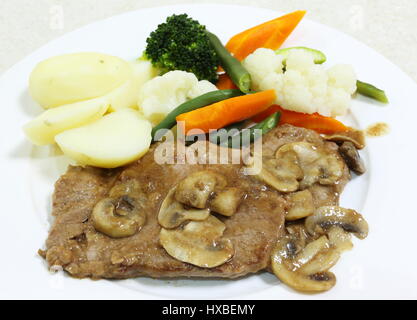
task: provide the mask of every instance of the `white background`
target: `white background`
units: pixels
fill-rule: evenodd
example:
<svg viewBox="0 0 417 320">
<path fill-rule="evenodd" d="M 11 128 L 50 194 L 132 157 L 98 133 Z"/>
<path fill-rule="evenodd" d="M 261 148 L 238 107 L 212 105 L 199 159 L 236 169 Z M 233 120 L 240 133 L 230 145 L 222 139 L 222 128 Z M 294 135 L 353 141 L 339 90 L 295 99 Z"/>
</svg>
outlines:
<svg viewBox="0 0 417 320">
<path fill-rule="evenodd" d="M 129 11 L 147 7 L 185 3 L 216 3 L 248 5 L 276 10 L 284 12 L 300 9 L 308 10 L 307 18 L 336 28 L 353 36 L 381 53 L 417 81 L 417 15 L 417 0 L 219 0 L 215 1 L 165 0 L 0 0 L 0 74 L 34 50 L 56 37 L 94 21 Z"/>
</svg>

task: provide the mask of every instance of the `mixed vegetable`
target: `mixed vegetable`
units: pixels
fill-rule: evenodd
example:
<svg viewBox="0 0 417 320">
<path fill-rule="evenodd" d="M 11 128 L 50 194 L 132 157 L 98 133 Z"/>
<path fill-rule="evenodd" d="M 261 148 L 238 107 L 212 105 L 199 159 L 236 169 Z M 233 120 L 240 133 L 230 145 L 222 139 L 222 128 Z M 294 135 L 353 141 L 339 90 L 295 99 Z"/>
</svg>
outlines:
<svg viewBox="0 0 417 320">
<path fill-rule="evenodd" d="M 286 110 L 281 107 L 277 105 L 273 105 L 265 111 L 260 113 L 251 119 L 256 123 L 263 121 L 267 117 L 272 114 L 279 111 L 281 115 L 280 119 L 279 124 L 288 124 L 299 127 L 303 127 L 307 129 L 313 130 L 319 133 L 325 134 L 329 134 L 337 132 L 343 132 L 351 130 L 341 122 L 334 118 L 328 117 L 323 116 L 317 113 L 311 114 L 307 114 Z"/>
<path fill-rule="evenodd" d="M 210 135 L 210 141 L 213 143 L 219 144 L 220 146 L 232 148 L 244 146 L 245 147 L 249 145 L 259 138 L 260 136 L 265 134 L 274 128 L 278 125 L 281 114 L 280 112 L 275 112 L 262 121 L 251 127 L 246 129 L 242 129 L 247 121 L 243 121 L 235 123 L 226 127 L 222 130 L 216 131 L 214 135 Z"/>
<path fill-rule="evenodd" d="M 345 114 L 349 108 L 353 94 L 358 93 L 384 103 L 389 103 L 385 92 L 370 84 L 358 80 L 352 67 L 348 65 L 337 65 L 325 70 L 326 55 L 319 50 L 303 47 L 281 48 L 281 46 L 303 18 L 305 11 L 297 11 L 253 27 L 233 36 L 224 46 L 218 37 L 197 21 L 184 14 L 170 16 L 147 37 L 145 50 L 140 58 L 133 62 L 128 62 L 116 57 L 95 53 L 82 53 L 59 56 L 40 62 L 30 75 L 30 91 L 33 97 L 46 111 L 24 127 L 25 133 L 34 144 L 45 145 L 56 142 L 65 153 L 80 164 L 107 167 L 122 166 L 140 157 L 147 152 L 151 143 L 160 139 L 156 134 L 161 129 L 169 130 L 180 122 L 186 136 L 197 129 L 206 134 L 215 129 L 235 130 L 234 140 L 244 144 L 244 132 L 249 132 L 250 142 L 255 140 L 255 129 L 261 129 L 262 134 L 279 124 L 289 124 L 314 130 L 322 134 L 333 134 L 353 130 L 335 118 Z M 223 145 L 231 146 L 230 134 L 226 139 L 214 134 L 210 140 Z M 126 139 L 139 141 L 142 143 L 126 143 Z M 135 125 L 141 127 L 134 131 Z"/>
<path fill-rule="evenodd" d="M 186 113 L 184 113 L 176 117 L 177 122 L 182 121 L 184 122 L 184 129 L 186 134 L 193 129 L 199 129 L 206 133 L 214 129 L 219 129 L 233 123 L 248 119 L 270 107 L 275 99 L 275 91 L 273 90 L 264 91 L 245 95 L 224 100 L 196 110 Z"/>
<path fill-rule="evenodd" d="M 244 94 L 240 90 L 232 89 L 227 90 L 218 90 L 209 92 L 202 95 L 193 99 L 187 101 L 180 105 L 169 113 L 161 122 L 152 129 L 152 138 L 154 139 L 155 135 L 159 130 L 166 129 L 170 129 L 176 125 L 177 121 L 177 117 L 181 115 L 206 106 L 228 99 L 239 96 Z"/>
</svg>

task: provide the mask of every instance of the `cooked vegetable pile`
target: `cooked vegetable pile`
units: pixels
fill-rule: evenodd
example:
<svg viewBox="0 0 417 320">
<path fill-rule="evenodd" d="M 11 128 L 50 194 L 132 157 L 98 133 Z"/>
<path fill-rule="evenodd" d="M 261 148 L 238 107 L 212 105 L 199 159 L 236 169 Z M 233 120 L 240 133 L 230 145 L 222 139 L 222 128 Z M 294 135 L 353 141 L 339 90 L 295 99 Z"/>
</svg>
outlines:
<svg viewBox="0 0 417 320">
<path fill-rule="evenodd" d="M 80 53 L 58 56 L 43 61 L 36 66 L 31 75 L 29 88 L 32 96 L 46 111 L 25 125 L 24 130 L 29 139 L 36 145 L 58 144 L 63 152 L 79 164 L 111 168 L 124 165 L 137 159 L 146 153 L 151 143 L 161 138 L 160 129 L 171 130 L 179 121 L 184 134 L 189 135 L 195 131 L 207 133 L 213 130 L 224 128 L 226 133 L 236 132 L 234 139 L 213 135 L 209 140 L 223 145 L 232 146 L 232 140 L 243 144 L 256 140 L 255 129 L 260 129 L 263 134 L 278 124 L 286 123 L 314 130 L 325 135 L 352 130 L 334 117 L 346 114 L 350 106 L 352 97 L 355 92 L 384 103 L 388 102 L 385 92 L 367 83 L 358 80 L 351 65 L 341 65 L 325 68 L 326 56 L 319 50 L 303 47 L 281 48 L 281 46 L 303 18 L 305 11 L 297 11 L 252 27 L 234 36 L 224 45 L 218 37 L 197 21 L 185 14 L 171 15 L 148 36 L 144 52 L 140 58 L 133 62 L 100 53 Z M 248 132 L 249 140 L 245 142 L 245 128 L 252 127 Z"/>
<path fill-rule="evenodd" d="M 336 65 L 327 70 L 321 65 L 315 64 L 314 57 L 308 50 L 297 49 L 293 50 L 286 55 L 277 54 L 271 49 L 260 48 L 246 58 L 243 62 L 244 67 L 252 74 L 253 90 L 263 90 L 274 89 L 277 94 L 275 104 L 279 105 L 288 110 L 310 114 L 317 112 L 322 115 L 334 117 L 336 116 L 345 115 L 350 106 L 352 94 L 356 91 L 356 76 L 353 68 L 349 65 Z M 285 69 L 283 62 L 286 58 Z"/>
</svg>

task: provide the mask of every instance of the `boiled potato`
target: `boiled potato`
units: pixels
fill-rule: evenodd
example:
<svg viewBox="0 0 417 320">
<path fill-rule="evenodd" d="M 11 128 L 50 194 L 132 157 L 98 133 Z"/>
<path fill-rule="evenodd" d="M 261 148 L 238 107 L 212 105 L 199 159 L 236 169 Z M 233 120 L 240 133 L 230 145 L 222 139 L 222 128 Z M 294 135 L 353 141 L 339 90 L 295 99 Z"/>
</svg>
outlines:
<svg viewBox="0 0 417 320">
<path fill-rule="evenodd" d="M 91 124 L 74 129 L 66 131 L 56 136 L 55 140 L 61 149 L 66 155 L 75 160 L 81 165 L 89 165 L 107 168 L 112 168 L 124 165 L 139 158 L 148 151 L 151 141 L 151 124 L 138 111 L 127 108 L 106 115 L 99 120 Z"/>
<path fill-rule="evenodd" d="M 113 56 L 97 53 L 85 52 L 83 53 L 69 54 L 53 57 L 39 63 L 31 73 L 29 81 L 29 89 L 33 99 L 46 109 L 72 103 L 102 96 L 119 87 L 131 78 L 132 74 L 132 68 L 129 63 L 119 58 Z"/>
<path fill-rule="evenodd" d="M 109 111 L 111 112 L 125 108 L 129 108 L 130 107 L 134 108 L 136 105 L 135 97 L 138 97 L 134 90 L 132 80 L 130 79 L 117 88 L 113 90 L 109 93 L 103 96 L 103 98 L 107 99 L 109 103 Z"/>
<path fill-rule="evenodd" d="M 152 66 L 151 62 L 144 60 L 137 60 L 129 64 L 132 66 L 132 77 L 118 88 L 109 93 L 110 99 L 110 111 L 115 111 L 123 108 L 130 107 L 136 107 L 139 93 L 140 89 L 144 83 L 153 78 L 158 74 L 157 69 Z"/>
<path fill-rule="evenodd" d="M 109 106 L 108 99 L 102 98 L 97 98 L 89 100 L 65 105 L 44 111 L 41 115 L 37 117 L 25 125 L 23 129 L 31 142 L 37 145 L 44 145 L 54 143 L 56 135 L 66 130 L 82 126 L 101 118 L 107 110 Z"/>
</svg>

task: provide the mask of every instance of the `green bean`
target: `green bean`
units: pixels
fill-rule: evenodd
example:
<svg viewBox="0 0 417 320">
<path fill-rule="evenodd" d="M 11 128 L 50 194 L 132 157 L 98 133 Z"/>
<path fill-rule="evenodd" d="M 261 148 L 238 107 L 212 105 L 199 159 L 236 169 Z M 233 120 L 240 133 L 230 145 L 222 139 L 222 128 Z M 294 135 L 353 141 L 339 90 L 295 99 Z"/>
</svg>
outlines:
<svg viewBox="0 0 417 320">
<path fill-rule="evenodd" d="M 277 126 L 279 122 L 281 116 L 281 112 L 276 112 L 264 120 L 249 129 L 250 131 L 250 143 L 254 142 L 256 137 L 256 131 L 254 130 L 261 130 L 261 135 L 265 134 Z"/>
<path fill-rule="evenodd" d="M 384 91 L 368 83 L 362 82 L 358 80 L 357 83 L 357 92 L 362 95 L 369 97 L 378 101 L 382 103 L 389 103 L 389 101 Z"/>
<path fill-rule="evenodd" d="M 237 132 L 241 130 L 246 122 L 248 121 L 244 120 L 243 121 L 237 122 L 216 131 L 209 134 L 209 140 L 213 143 L 217 144 L 221 144 L 225 141 L 223 140 L 227 137 L 229 137 L 233 129 Z"/>
<path fill-rule="evenodd" d="M 176 123 L 176 117 L 181 114 L 189 112 L 206 106 L 220 101 L 238 96 L 243 95 L 243 93 L 236 89 L 231 89 L 229 90 L 218 90 L 206 93 L 191 100 L 187 101 L 180 105 L 172 111 L 156 126 L 152 130 L 152 139 L 154 142 L 155 135 L 158 130 L 163 129 L 171 129 Z"/>
<path fill-rule="evenodd" d="M 261 122 L 253 126 L 248 129 L 244 129 L 234 136 L 230 136 L 230 131 L 238 129 L 242 123 L 234 124 L 236 125 L 225 128 L 226 134 L 224 135 L 214 135 L 214 139 L 210 139 L 213 143 L 217 143 L 221 146 L 226 146 L 230 148 L 234 148 L 234 144 L 239 147 L 242 146 L 246 146 L 254 142 L 258 138 L 271 130 L 276 127 L 279 122 L 281 116 L 280 112 L 276 112 Z M 257 130 L 261 130 L 260 135 Z M 249 130 L 249 132 L 245 132 L 245 130 Z M 236 142 L 238 139 L 239 143 Z"/>
<path fill-rule="evenodd" d="M 242 65 L 239 60 L 232 56 L 229 52 L 223 45 L 217 36 L 208 31 L 206 31 L 210 42 L 219 57 L 220 63 L 223 68 L 230 77 L 233 82 L 242 92 L 247 93 L 249 92 L 251 85 L 251 78 L 249 73 Z"/>
</svg>

